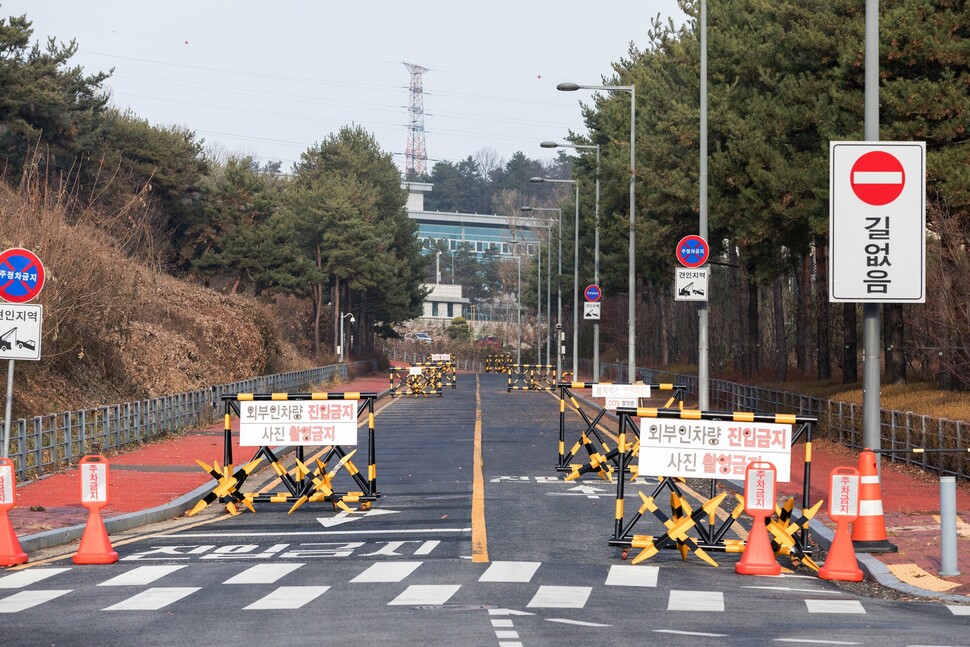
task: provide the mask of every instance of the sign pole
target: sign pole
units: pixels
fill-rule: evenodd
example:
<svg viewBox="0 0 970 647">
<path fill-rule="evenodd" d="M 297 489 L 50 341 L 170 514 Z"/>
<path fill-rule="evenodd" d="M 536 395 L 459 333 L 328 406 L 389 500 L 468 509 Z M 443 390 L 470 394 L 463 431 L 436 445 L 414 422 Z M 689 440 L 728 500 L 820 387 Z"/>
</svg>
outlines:
<svg viewBox="0 0 970 647">
<path fill-rule="evenodd" d="M 865 302 L 863 308 L 863 446 L 875 450 L 877 458 L 881 447 L 880 424 L 880 303 Z M 879 4 L 878 0 L 866 0 L 865 9 L 864 116 L 864 136 L 867 141 L 879 141 Z"/>
<path fill-rule="evenodd" d="M 12 413 L 13 384 L 14 378 L 14 359 L 8 360 L 8 371 L 6 393 L 5 416 L 4 433 L 3 437 L 2 456 L 5 459 L 9 457 L 10 429 Z"/>
</svg>

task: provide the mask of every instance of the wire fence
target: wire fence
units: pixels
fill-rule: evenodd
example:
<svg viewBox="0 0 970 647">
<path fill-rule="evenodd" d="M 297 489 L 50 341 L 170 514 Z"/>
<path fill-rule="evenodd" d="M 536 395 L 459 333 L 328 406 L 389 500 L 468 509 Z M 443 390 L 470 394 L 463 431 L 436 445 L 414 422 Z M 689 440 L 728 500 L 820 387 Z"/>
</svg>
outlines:
<svg viewBox="0 0 970 647">
<path fill-rule="evenodd" d="M 883 455 L 888 461 L 905 463 L 925 470 L 938 472 L 940 476 L 954 476 L 970 480 L 970 425 L 965 422 L 894 410 L 881 409 L 880 440 L 882 450 L 898 450 Z M 717 410 L 765 413 L 789 413 L 813 416 L 819 420 L 813 430 L 813 437 L 827 439 L 854 449 L 863 449 L 862 405 L 819 398 L 796 393 L 720 380 L 709 380 L 709 394 L 710 408 Z M 645 382 L 670 382 L 687 385 L 686 398 L 696 402 L 699 392 L 697 376 L 679 374 L 657 369 L 637 368 L 636 378 Z M 625 364 L 601 364 L 601 378 L 624 381 L 629 377 Z M 591 361 L 579 360 L 584 369 L 591 372 Z M 921 447 L 925 452 L 897 451 Z"/>
<path fill-rule="evenodd" d="M 264 376 L 172 395 L 80 410 L 46 415 L 12 421 L 9 456 L 14 464 L 18 482 L 27 482 L 76 463 L 85 455 L 115 451 L 171 433 L 211 424 L 221 417 L 221 398 L 223 394 L 236 393 L 294 392 L 354 375 L 378 371 L 378 360 L 368 360 L 359 362 Z"/>
</svg>

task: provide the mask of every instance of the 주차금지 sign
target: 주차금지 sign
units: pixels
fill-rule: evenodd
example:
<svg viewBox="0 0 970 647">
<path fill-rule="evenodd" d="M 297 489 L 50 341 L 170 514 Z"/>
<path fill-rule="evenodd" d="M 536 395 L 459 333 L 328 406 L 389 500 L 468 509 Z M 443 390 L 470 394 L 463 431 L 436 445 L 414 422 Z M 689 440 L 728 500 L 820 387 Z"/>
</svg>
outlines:
<svg viewBox="0 0 970 647">
<path fill-rule="evenodd" d="M 661 420 L 642 421 L 640 437 L 639 470 L 640 475 L 718 479 L 743 479 L 748 464 L 755 461 L 768 461 L 776 467 L 777 482 L 788 482 L 790 477 L 792 425 L 772 423 L 742 423 L 730 421 L 684 420 Z"/>
<path fill-rule="evenodd" d="M 310 446 L 325 445 L 353 446 L 357 444 L 358 400 L 342 400 L 338 401 L 265 401 L 240 403 L 240 446 L 266 446 L 274 444 L 284 444 Z"/>
</svg>

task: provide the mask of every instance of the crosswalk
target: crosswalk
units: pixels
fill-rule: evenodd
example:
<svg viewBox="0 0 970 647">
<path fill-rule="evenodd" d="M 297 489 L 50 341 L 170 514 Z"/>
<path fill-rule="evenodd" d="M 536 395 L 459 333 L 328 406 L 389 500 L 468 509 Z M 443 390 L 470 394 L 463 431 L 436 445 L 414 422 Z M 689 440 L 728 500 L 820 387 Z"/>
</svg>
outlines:
<svg viewBox="0 0 970 647">
<path fill-rule="evenodd" d="M 82 582 L 69 574 L 83 575 L 85 570 L 72 567 L 34 567 L 0 576 L 0 614 L 16 613 L 39 607 L 92 586 L 122 593 L 108 605 L 98 607 L 102 611 L 161 611 L 213 587 L 256 586 L 257 600 L 237 598 L 240 610 L 294 610 L 306 607 L 344 585 L 354 587 L 382 584 L 389 593 L 382 603 L 388 606 L 439 606 L 448 604 L 459 592 L 479 585 L 490 586 L 501 584 L 528 587 L 523 598 L 526 609 L 583 609 L 595 591 L 612 590 L 619 593 L 630 588 L 658 589 L 662 566 L 605 565 L 598 581 L 586 581 L 580 586 L 545 583 L 541 581 L 542 562 L 518 561 L 495 561 L 486 566 L 463 564 L 462 574 L 448 574 L 454 581 L 442 583 L 443 577 L 435 573 L 435 583 L 425 583 L 420 577 L 425 561 L 382 561 L 354 568 L 354 575 L 345 572 L 343 582 L 301 584 L 287 579 L 299 575 L 306 563 L 259 564 L 246 567 L 230 566 L 233 573 L 203 585 L 178 580 L 195 570 L 184 564 L 141 565 L 97 582 Z M 809 614 L 866 614 L 865 604 L 857 599 L 840 599 L 837 590 L 803 587 L 786 589 L 800 596 L 804 611 Z M 684 590 L 664 590 L 667 611 L 722 613 L 730 608 L 723 591 Z M 967 607 L 947 606 L 953 616 L 966 615 Z M 785 587 L 753 586 L 748 588 L 782 589 Z M 76 586 L 58 586 L 69 581 Z"/>
</svg>

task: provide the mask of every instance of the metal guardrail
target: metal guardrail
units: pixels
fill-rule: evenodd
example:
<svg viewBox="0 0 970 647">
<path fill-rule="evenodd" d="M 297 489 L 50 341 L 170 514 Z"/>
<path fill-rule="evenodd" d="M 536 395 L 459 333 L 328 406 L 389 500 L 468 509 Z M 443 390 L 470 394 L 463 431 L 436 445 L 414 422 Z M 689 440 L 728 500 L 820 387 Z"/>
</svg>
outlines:
<svg viewBox="0 0 970 647">
<path fill-rule="evenodd" d="M 813 397 L 802 394 L 719 380 L 711 380 L 709 384 L 710 407 L 753 412 L 782 412 L 813 416 L 819 419 L 812 435 L 816 440 L 822 438 L 859 450 L 863 449 L 862 405 Z M 966 449 L 970 444 L 970 423 L 897 410 L 881 409 L 881 448 L 890 450 L 916 447 L 944 449 Z M 926 452 L 917 454 L 887 453 L 883 459 L 911 465 L 924 470 L 937 472 L 941 476 L 950 475 L 970 480 L 970 459 L 965 452 Z M 636 378 L 648 382 L 676 382 L 687 386 L 686 397 L 696 399 L 699 391 L 697 376 L 685 375 L 657 369 L 637 368 Z M 601 376 L 611 376 L 615 379 L 625 379 L 628 370 L 624 364 L 601 364 Z M 585 371 L 591 369 L 589 360 L 579 360 Z"/>
<path fill-rule="evenodd" d="M 243 392 L 286 392 L 297 391 L 338 378 L 345 379 L 350 374 L 377 370 L 377 359 L 348 364 L 326 366 L 307 370 L 264 376 L 168 396 L 21 419 L 12 422 L 9 455 L 15 466 L 17 482 L 25 483 L 75 463 L 87 454 L 108 452 L 144 442 L 168 433 L 210 424 L 220 416 L 219 408 L 223 394 Z"/>
</svg>

